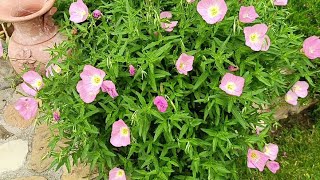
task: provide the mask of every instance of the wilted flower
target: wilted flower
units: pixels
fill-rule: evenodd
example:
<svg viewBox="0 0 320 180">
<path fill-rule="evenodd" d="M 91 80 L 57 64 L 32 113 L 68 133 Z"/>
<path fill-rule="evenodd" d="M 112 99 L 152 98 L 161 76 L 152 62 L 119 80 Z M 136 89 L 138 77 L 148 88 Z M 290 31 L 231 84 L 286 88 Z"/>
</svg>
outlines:
<svg viewBox="0 0 320 180">
<path fill-rule="evenodd" d="M 25 82 L 21 84 L 21 88 L 29 95 L 34 96 L 36 96 L 38 90 L 39 91 L 43 86 L 43 80 L 42 78 L 37 72 L 33 71 L 27 71 L 22 77 L 24 81 Z"/>
<path fill-rule="evenodd" d="M 131 66 L 130 64 L 129 69 L 130 76 L 134 76 L 136 72 L 135 68 L 132 64 Z"/>
<path fill-rule="evenodd" d="M 119 120 L 113 123 L 112 127 L 112 131 L 110 141 L 111 144 L 116 147 L 120 147 L 129 145 L 131 143 L 130 140 L 130 131 L 128 127 L 123 120 Z"/>
<path fill-rule="evenodd" d="M 70 5 L 69 12 L 70 16 L 70 20 L 75 23 L 79 23 L 83 22 L 87 19 L 89 15 L 89 11 L 87 6 L 84 4 L 82 0 L 77 0 L 77 2 L 75 2 Z"/>
<path fill-rule="evenodd" d="M 124 170 L 123 170 L 119 168 L 113 168 L 113 169 L 109 171 L 109 180 L 126 180 L 126 176 Z"/>
<path fill-rule="evenodd" d="M 265 35 L 265 37 L 262 44 L 261 49 L 261 51 L 265 51 L 269 50 L 269 48 L 271 44 L 271 43 L 270 39 L 268 35 Z"/>
<path fill-rule="evenodd" d="M 178 59 L 176 63 L 176 67 L 179 73 L 182 74 L 187 75 L 187 73 L 193 69 L 193 66 L 194 56 L 190 56 L 184 53 L 182 53 Z"/>
<path fill-rule="evenodd" d="M 38 103 L 34 98 L 28 97 L 21 97 L 15 104 L 15 108 L 19 113 L 25 120 L 29 120 L 36 116 L 36 114 L 38 110 Z"/>
<path fill-rule="evenodd" d="M 290 104 L 293 105 L 297 105 L 298 101 L 297 103 L 298 97 L 293 91 L 289 90 L 285 96 L 285 101 Z"/>
<path fill-rule="evenodd" d="M 173 31 L 174 27 L 177 26 L 178 22 L 179 21 L 170 21 L 168 22 L 161 22 L 161 29 L 162 27 L 165 31 L 169 32 Z M 166 19 L 168 20 L 172 18 L 172 13 L 169 11 L 164 11 L 160 13 L 160 19 Z"/>
<path fill-rule="evenodd" d="M 308 38 L 303 42 L 303 51 L 306 56 L 310 59 L 312 60 L 318 58 L 320 58 L 320 41 L 319 37 L 315 36 L 312 36 Z"/>
<path fill-rule="evenodd" d="M 287 5 L 288 1 L 289 0 L 274 0 L 274 5 L 280 6 L 284 6 Z"/>
<path fill-rule="evenodd" d="M 250 23 L 254 21 L 255 19 L 259 17 L 260 16 L 256 13 L 255 8 L 254 6 L 250 6 L 246 7 L 245 6 L 241 6 L 239 14 L 239 18 L 240 22 L 246 23 Z"/>
<path fill-rule="evenodd" d="M 226 73 L 223 77 L 220 84 L 219 88 L 226 92 L 227 94 L 236 96 L 240 96 L 242 94 L 245 81 L 244 77 L 236 76 L 230 73 Z"/>
<path fill-rule="evenodd" d="M 247 155 L 247 166 L 250 168 L 257 168 L 260 170 L 258 171 L 263 171 L 263 170 L 265 166 L 267 161 L 268 161 L 269 157 L 263 153 L 259 151 L 255 150 L 249 149 Z"/>
<path fill-rule="evenodd" d="M 61 69 L 58 65 L 52 64 L 46 68 L 46 77 L 49 78 L 50 76 L 54 76 L 53 69 L 56 73 L 60 74 L 61 73 Z"/>
<path fill-rule="evenodd" d="M 293 85 L 292 90 L 298 97 L 304 98 L 308 95 L 308 91 L 309 85 L 306 81 L 298 81 Z"/>
<path fill-rule="evenodd" d="M 266 36 L 266 32 L 268 31 L 268 27 L 264 24 L 257 24 L 251 27 L 246 27 L 244 28 L 245 40 L 246 40 L 245 44 L 255 51 L 259 51 L 262 50 L 262 47 L 264 43 Z M 263 50 L 267 49 L 267 45 Z M 271 43 L 266 43 L 269 44 Z"/>
<path fill-rule="evenodd" d="M 257 133 L 259 135 L 261 131 L 263 131 L 267 125 L 266 125 L 264 121 L 260 120 L 262 121 L 259 121 L 257 126 L 255 127 L 256 131 L 256 135 Z"/>
<path fill-rule="evenodd" d="M 154 100 L 153 102 L 155 106 L 156 105 L 158 110 L 161 112 L 165 112 L 167 110 L 168 104 L 166 100 L 163 96 L 157 96 Z"/>
<path fill-rule="evenodd" d="M 102 15 L 101 11 L 97 9 L 93 11 L 92 14 L 94 18 L 99 19 Z"/>
<path fill-rule="evenodd" d="M 228 69 L 230 72 L 234 72 L 239 70 L 239 67 L 230 65 L 228 68 Z"/>
<path fill-rule="evenodd" d="M 266 145 L 265 146 L 263 151 L 268 157 L 269 155 L 269 159 L 273 161 L 274 160 L 277 158 L 278 150 L 278 146 L 275 144 L 270 143 Z"/>
<path fill-rule="evenodd" d="M 208 24 L 214 24 L 223 20 L 223 19 L 226 14 L 228 8 L 224 0 L 201 0 L 197 5 L 197 11 Z"/>
<path fill-rule="evenodd" d="M 103 92 L 107 92 L 112 98 L 114 98 L 118 96 L 118 93 L 117 93 L 115 85 L 112 81 L 106 80 L 107 81 L 103 81 L 101 88 Z"/>
<path fill-rule="evenodd" d="M 53 117 L 55 121 L 59 121 L 60 119 L 60 114 L 59 110 L 57 110 L 53 112 Z"/>
<path fill-rule="evenodd" d="M 273 173 L 275 174 L 280 168 L 280 166 L 278 162 L 274 161 L 268 161 L 266 164 L 267 168 Z"/>
</svg>

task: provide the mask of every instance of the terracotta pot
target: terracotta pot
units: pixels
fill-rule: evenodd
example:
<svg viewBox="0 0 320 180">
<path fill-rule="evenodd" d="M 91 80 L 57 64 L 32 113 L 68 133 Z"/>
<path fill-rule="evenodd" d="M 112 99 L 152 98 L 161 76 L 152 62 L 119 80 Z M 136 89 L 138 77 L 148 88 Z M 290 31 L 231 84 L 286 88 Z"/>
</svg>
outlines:
<svg viewBox="0 0 320 180">
<path fill-rule="evenodd" d="M 0 0 L 0 21 L 7 22 L 13 22 L 14 30 L 9 42 L 8 52 L 11 64 L 17 73 L 21 73 L 26 67 L 35 70 L 39 65 L 41 74 L 45 72 L 45 67 L 51 58 L 50 54 L 46 49 L 51 48 L 56 44 L 61 43 L 65 38 L 58 33 L 58 28 L 54 24 L 52 16 L 57 10 L 53 5 L 56 0 Z"/>
</svg>

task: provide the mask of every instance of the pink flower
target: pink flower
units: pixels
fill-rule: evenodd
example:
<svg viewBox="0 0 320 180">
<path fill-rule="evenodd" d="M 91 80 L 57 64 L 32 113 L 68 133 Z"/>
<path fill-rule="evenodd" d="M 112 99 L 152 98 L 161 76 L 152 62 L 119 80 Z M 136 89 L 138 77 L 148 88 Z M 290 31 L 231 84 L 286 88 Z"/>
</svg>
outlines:
<svg viewBox="0 0 320 180">
<path fill-rule="evenodd" d="M 130 131 L 128 127 L 123 120 L 119 120 L 113 123 L 112 127 L 112 131 L 110 141 L 111 144 L 116 147 L 120 147 L 129 145 L 131 143 L 130 138 Z"/>
<path fill-rule="evenodd" d="M 130 76 L 134 76 L 136 72 L 135 68 L 132 64 L 131 66 L 130 64 L 129 69 Z"/>
<path fill-rule="evenodd" d="M 165 31 L 169 32 L 173 31 L 174 27 L 176 27 L 178 23 L 178 21 L 170 21 L 168 20 L 172 18 L 172 13 L 169 11 L 164 11 L 160 13 L 160 19 L 167 19 L 168 22 L 161 22 L 161 29 L 162 27 Z"/>
<path fill-rule="evenodd" d="M 223 77 L 220 84 L 219 88 L 226 92 L 227 94 L 236 96 L 240 96 L 242 94 L 245 81 L 246 80 L 242 77 L 233 75 L 234 74 L 226 73 Z"/>
<path fill-rule="evenodd" d="M 228 68 L 228 69 L 230 72 L 234 72 L 239 70 L 239 67 L 230 65 Z"/>
<path fill-rule="evenodd" d="M 97 19 L 101 18 L 102 14 L 100 10 L 97 9 L 92 12 L 93 17 Z"/>
<path fill-rule="evenodd" d="M 308 38 L 303 42 L 303 51 L 306 56 L 310 59 L 312 60 L 320 57 L 320 41 L 319 37 L 315 36 L 312 36 Z"/>
<path fill-rule="evenodd" d="M 3 55 L 3 47 L 0 39 L 0 59 Z"/>
<path fill-rule="evenodd" d="M 107 92 L 112 98 L 114 98 L 118 96 L 118 93 L 117 93 L 115 85 L 112 81 L 106 80 L 107 81 L 103 81 L 101 88 L 103 92 Z"/>
<path fill-rule="evenodd" d="M 247 166 L 250 168 L 257 168 L 260 170 L 258 171 L 263 171 L 265 165 L 269 158 L 268 156 L 261 152 L 256 150 L 249 149 L 248 151 L 247 158 Z"/>
<path fill-rule="evenodd" d="M 274 5 L 280 6 L 284 6 L 287 5 L 288 1 L 289 0 L 274 0 Z"/>
<path fill-rule="evenodd" d="M 265 35 L 265 39 L 264 39 L 262 44 L 261 51 L 267 51 L 269 48 L 271 44 L 270 39 L 268 35 Z"/>
<path fill-rule="evenodd" d="M 182 53 L 176 62 L 176 67 L 179 73 L 182 74 L 187 75 L 187 73 L 193 69 L 193 66 L 194 56 L 190 56 L 184 53 Z"/>
<path fill-rule="evenodd" d="M 50 76 L 54 76 L 53 69 L 54 71 L 54 72 L 60 74 L 61 73 L 61 69 L 58 65 L 52 64 L 46 68 L 46 77 L 49 78 Z"/>
<path fill-rule="evenodd" d="M 196 0 L 186 0 L 188 4 L 189 3 L 192 3 Z"/>
<path fill-rule="evenodd" d="M 268 27 L 264 24 L 257 24 L 251 27 L 246 27 L 244 28 L 245 40 L 246 40 L 245 44 L 251 48 L 251 49 L 255 51 L 259 51 L 261 50 L 266 37 L 266 33 L 268 29 Z"/>
<path fill-rule="evenodd" d="M 25 120 L 29 120 L 36 116 L 38 109 L 38 103 L 34 98 L 28 97 L 21 97 L 15 104 L 15 108 L 19 113 Z"/>
<path fill-rule="evenodd" d="M 97 89 L 87 88 L 89 87 L 85 84 L 84 80 L 80 80 L 82 81 L 79 81 L 76 87 L 77 91 L 79 94 L 81 99 L 86 103 L 90 103 L 94 101 L 96 97 L 100 90 L 101 89 Z"/>
<path fill-rule="evenodd" d="M 80 97 L 84 102 L 89 103 L 93 102 L 100 91 L 100 88 L 102 88 L 103 79 L 105 76 L 105 72 L 90 65 L 85 65 L 84 68 L 83 72 L 80 75 L 80 76 L 82 80 L 79 81 L 76 88 L 78 93 L 79 93 Z"/>
<path fill-rule="evenodd" d="M 109 180 L 126 180 L 126 176 L 124 170 L 117 168 L 113 168 L 113 169 L 109 171 Z"/>
<path fill-rule="evenodd" d="M 259 17 L 260 16 L 256 13 L 255 8 L 254 6 L 250 6 L 246 7 L 245 6 L 241 6 L 239 14 L 239 18 L 240 22 L 247 23 L 252 23 L 255 19 Z"/>
<path fill-rule="evenodd" d="M 289 90 L 285 96 L 285 101 L 290 104 L 293 105 L 297 105 L 298 101 L 297 103 L 298 97 L 293 91 Z"/>
<path fill-rule="evenodd" d="M 298 97 L 304 98 L 308 95 L 308 91 L 309 85 L 306 81 L 298 81 L 293 85 L 292 90 Z"/>
<path fill-rule="evenodd" d="M 87 86 L 87 89 L 90 89 L 95 90 L 100 89 L 101 85 L 102 85 L 103 79 L 105 76 L 106 75 L 104 71 L 96 68 L 90 65 L 85 65 L 83 71 L 80 75 L 81 79 L 82 79 L 85 86 Z"/>
<path fill-rule="evenodd" d="M 277 158 L 278 150 L 278 146 L 275 144 L 270 143 L 266 145 L 265 146 L 263 151 L 265 155 L 269 156 L 269 159 L 273 161 L 274 160 Z"/>
<path fill-rule="evenodd" d="M 228 8 L 224 0 L 201 0 L 197 5 L 197 11 L 208 24 L 214 24 L 218 22 L 222 21 L 226 14 Z"/>
<path fill-rule="evenodd" d="M 39 91 L 43 86 L 43 80 L 42 78 L 37 72 L 33 71 L 27 71 L 22 77 L 24 81 L 25 82 L 21 84 L 21 88 L 29 95 L 34 96 L 36 96 L 38 90 Z"/>
<path fill-rule="evenodd" d="M 55 121 L 59 121 L 60 119 L 60 114 L 59 110 L 57 110 L 53 112 L 53 116 Z"/>
<path fill-rule="evenodd" d="M 75 2 L 70 5 L 69 12 L 70 16 L 70 20 L 75 23 L 79 23 L 83 22 L 87 19 L 89 15 L 89 11 L 87 6 L 84 4 L 82 0 L 77 0 L 77 2 Z"/>
<path fill-rule="evenodd" d="M 274 161 L 268 161 L 266 164 L 267 168 L 274 174 L 280 169 L 280 166 L 278 162 Z"/>
<path fill-rule="evenodd" d="M 153 102 L 155 106 L 156 105 L 158 110 L 163 113 L 164 112 L 167 110 L 168 106 L 168 104 L 166 100 L 163 96 L 157 96 L 154 100 Z"/>
</svg>

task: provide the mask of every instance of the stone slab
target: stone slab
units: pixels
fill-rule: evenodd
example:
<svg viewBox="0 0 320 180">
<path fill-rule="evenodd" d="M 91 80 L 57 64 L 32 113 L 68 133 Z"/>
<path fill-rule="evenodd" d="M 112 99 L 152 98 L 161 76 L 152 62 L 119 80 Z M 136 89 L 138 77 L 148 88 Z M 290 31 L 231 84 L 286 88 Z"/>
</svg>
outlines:
<svg viewBox="0 0 320 180">
<path fill-rule="evenodd" d="M 6 171 L 14 171 L 20 168 L 24 165 L 28 151 L 28 142 L 20 139 L 16 140 L 13 140 L 0 145 L 0 178 L 2 173 Z"/>
</svg>

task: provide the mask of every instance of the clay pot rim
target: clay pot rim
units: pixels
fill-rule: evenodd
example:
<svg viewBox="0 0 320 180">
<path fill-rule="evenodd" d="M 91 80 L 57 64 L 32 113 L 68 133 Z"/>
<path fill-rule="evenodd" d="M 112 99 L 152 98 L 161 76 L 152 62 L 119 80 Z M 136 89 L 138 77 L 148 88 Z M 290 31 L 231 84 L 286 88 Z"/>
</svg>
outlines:
<svg viewBox="0 0 320 180">
<path fill-rule="evenodd" d="M 8 23 L 20 22 L 27 21 L 35 18 L 41 16 L 49 11 L 53 6 L 56 0 L 46 0 L 46 1 L 43 7 L 38 11 L 32 14 L 22 17 L 16 17 L 12 16 L 2 17 L 0 15 L 0 22 L 10 22 Z"/>
</svg>

